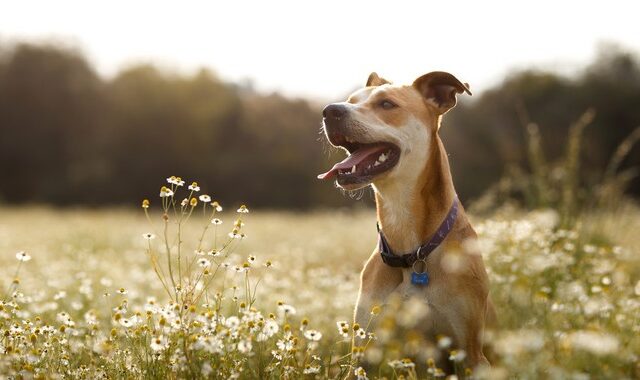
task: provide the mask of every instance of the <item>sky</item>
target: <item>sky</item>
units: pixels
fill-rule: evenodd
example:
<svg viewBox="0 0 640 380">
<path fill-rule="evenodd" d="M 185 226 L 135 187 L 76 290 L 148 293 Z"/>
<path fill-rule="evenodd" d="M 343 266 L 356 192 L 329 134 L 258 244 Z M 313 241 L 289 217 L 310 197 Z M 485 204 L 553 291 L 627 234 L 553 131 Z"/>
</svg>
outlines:
<svg viewBox="0 0 640 380">
<path fill-rule="evenodd" d="M 640 52 L 640 3 L 633 1 L 528 1 L 350 1 L 344 0 L 298 1 L 187 1 L 173 2 L 157 0 L 70 1 L 0 0 L 0 45 L 20 41 L 51 41 L 81 49 L 102 75 L 110 77 L 131 64 L 152 62 L 168 70 L 191 73 L 202 67 L 209 67 L 225 80 L 237 82 L 251 81 L 262 92 L 280 91 L 287 95 L 319 99 L 338 99 L 364 83 L 371 70 L 396 83 L 409 83 L 415 78 L 434 69 L 448 71 L 470 85 L 476 94 L 503 80 L 510 70 L 530 67 L 547 68 L 569 74 L 576 72 L 593 58 L 602 43 L 616 43 L 629 50 Z"/>
</svg>

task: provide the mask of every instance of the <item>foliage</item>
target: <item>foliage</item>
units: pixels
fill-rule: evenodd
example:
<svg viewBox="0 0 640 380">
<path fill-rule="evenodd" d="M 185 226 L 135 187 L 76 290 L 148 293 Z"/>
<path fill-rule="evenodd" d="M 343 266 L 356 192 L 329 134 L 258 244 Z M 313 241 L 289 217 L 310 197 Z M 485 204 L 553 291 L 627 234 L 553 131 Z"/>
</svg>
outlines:
<svg viewBox="0 0 640 380">
<path fill-rule="evenodd" d="M 336 192 L 321 191 L 314 174 L 320 172 L 329 162 L 318 139 L 319 110 L 303 100 L 288 99 L 276 94 L 263 95 L 224 81 L 207 69 L 191 75 L 181 75 L 161 70 L 150 65 L 128 67 L 111 79 L 101 79 L 80 52 L 57 47 L 22 44 L 8 53 L 0 50 L 0 131 L 4 137 L 0 140 L 0 170 L 5 178 L 0 187 L 0 200 L 11 203 L 33 202 L 59 204 L 91 204 L 120 203 L 139 198 L 150 191 L 148 184 L 168 171 L 179 170 L 187 175 L 201 177 L 202 185 L 216 187 L 217 196 L 236 201 L 243 200 L 257 206 L 304 208 L 317 202 L 324 205 L 343 205 L 347 201 Z M 8 183 L 21 183 L 18 189 Z M 233 188 L 225 183 L 236 183 Z"/>
<path fill-rule="evenodd" d="M 494 209 L 497 205 L 510 201 L 521 201 L 523 206 L 529 209 L 541 209 L 552 208 L 558 210 L 562 226 L 566 227 L 575 223 L 579 213 L 602 208 L 613 209 L 623 201 L 625 192 L 636 175 L 638 167 L 634 166 L 619 172 L 620 164 L 631 151 L 633 147 L 640 139 L 640 127 L 636 128 L 620 144 L 613 154 L 606 168 L 596 182 L 594 172 L 591 181 L 586 180 L 580 169 L 583 163 L 582 154 L 585 145 L 583 138 L 585 130 L 595 118 L 595 110 L 589 109 L 569 128 L 566 151 L 558 161 L 550 163 L 545 155 L 538 125 L 529 121 L 526 126 L 528 155 L 527 156 L 529 171 L 515 164 L 511 165 L 503 178 L 489 189 L 474 205 L 475 212 Z"/>
<path fill-rule="evenodd" d="M 537 138 L 544 142 L 536 156 L 545 158 L 550 164 L 566 159 L 571 136 L 570 129 L 588 109 L 594 112 L 593 119 L 580 137 L 581 147 L 578 185 L 582 188 L 589 188 L 601 181 L 601 175 L 618 145 L 640 125 L 640 108 L 631 105 L 640 103 L 640 62 L 637 56 L 617 46 L 603 45 L 593 63 L 581 70 L 575 70 L 571 76 L 564 76 L 548 70 L 528 69 L 511 73 L 502 83 L 484 92 L 475 100 L 465 102 L 463 97 L 461 104 L 445 118 L 442 130 L 447 151 L 452 155 L 451 163 L 458 190 L 463 194 L 479 195 L 502 178 L 514 175 L 514 167 L 529 171 L 537 170 L 531 160 L 531 124 L 535 123 Z M 623 171 L 640 163 L 640 149 L 633 149 L 626 154 L 619 169 Z M 640 191 L 640 179 L 634 178 L 628 184 L 629 193 L 636 194 Z"/>
<path fill-rule="evenodd" d="M 261 94 L 246 86 L 229 83 L 212 72 L 204 69 L 192 74 L 181 74 L 142 64 L 126 68 L 111 78 L 101 78 L 82 52 L 65 47 L 51 45 L 18 44 L 0 49 L 0 169 L 4 179 L 0 185 L 0 200 L 9 203 L 85 204 L 126 203 L 151 191 L 149 184 L 170 170 L 201 178 L 202 184 L 216 189 L 216 196 L 235 202 L 246 201 L 255 207 L 308 208 L 354 204 L 315 179 L 315 175 L 330 166 L 330 158 L 317 136 L 321 121 L 321 105 L 276 94 Z M 548 72 L 531 70 L 512 74 L 502 83 L 461 104 L 445 117 L 442 133 L 451 161 L 458 191 L 463 199 L 478 197 L 504 174 L 504 167 L 527 167 L 527 134 L 521 127 L 536 121 L 539 137 L 546 142 L 540 152 L 550 163 L 565 157 L 570 126 L 587 108 L 595 111 L 594 119 L 582 137 L 579 185 L 587 188 L 597 181 L 619 143 L 640 124 L 640 66 L 635 56 L 622 49 L 605 48 L 593 63 L 570 78 Z M 617 165 L 622 173 L 640 161 L 640 151 L 632 148 Z M 627 177 L 628 190 L 635 195 L 640 191 L 638 179 Z M 527 120 L 523 120 L 520 109 L 527 109 Z"/>
</svg>

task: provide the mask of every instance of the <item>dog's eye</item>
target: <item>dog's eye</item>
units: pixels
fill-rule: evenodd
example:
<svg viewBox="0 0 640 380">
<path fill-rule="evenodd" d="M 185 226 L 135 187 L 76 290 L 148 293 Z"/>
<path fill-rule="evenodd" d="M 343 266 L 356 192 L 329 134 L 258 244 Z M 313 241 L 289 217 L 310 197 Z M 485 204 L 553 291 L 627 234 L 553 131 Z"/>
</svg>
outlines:
<svg viewBox="0 0 640 380">
<path fill-rule="evenodd" d="M 384 100 L 380 102 L 380 107 L 381 107 L 386 110 L 392 109 L 398 107 L 397 104 L 396 104 L 389 100 Z"/>
</svg>

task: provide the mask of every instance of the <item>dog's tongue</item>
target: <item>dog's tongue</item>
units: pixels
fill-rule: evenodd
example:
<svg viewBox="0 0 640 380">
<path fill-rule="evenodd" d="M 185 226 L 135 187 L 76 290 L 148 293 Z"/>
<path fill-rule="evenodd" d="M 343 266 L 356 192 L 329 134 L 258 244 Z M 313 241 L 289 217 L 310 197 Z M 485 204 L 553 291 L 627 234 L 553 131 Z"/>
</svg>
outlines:
<svg viewBox="0 0 640 380">
<path fill-rule="evenodd" d="M 339 170 L 350 169 L 354 166 L 359 164 L 367 157 L 375 153 L 377 153 L 385 149 L 385 147 L 381 145 L 372 145 L 370 146 L 362 147 L 351 154 L 345 159 L 341 162 L 337 163 L 328 171 L 324 173 L 317 176 L 318 179 L 329 180 L 333 178 L 337 175 Z"/>
</svg>

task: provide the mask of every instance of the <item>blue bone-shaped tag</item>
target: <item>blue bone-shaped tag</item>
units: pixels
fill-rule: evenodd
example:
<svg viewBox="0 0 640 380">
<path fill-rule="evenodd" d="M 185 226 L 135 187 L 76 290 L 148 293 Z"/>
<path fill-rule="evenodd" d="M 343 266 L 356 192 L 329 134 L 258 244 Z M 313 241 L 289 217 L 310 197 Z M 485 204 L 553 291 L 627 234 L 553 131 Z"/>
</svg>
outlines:
<svg viewBox="0 0 640 380">
<path fill-rule="evenodd" d="M 417 285 L 427 285 L 429 281 L 429 277 L 427 273 L 426 272 L 420 273 L 413 272 L 411 276 L 411 280 L 412 284 Z"/>
</svg>

